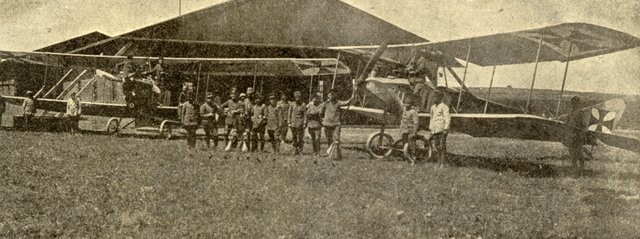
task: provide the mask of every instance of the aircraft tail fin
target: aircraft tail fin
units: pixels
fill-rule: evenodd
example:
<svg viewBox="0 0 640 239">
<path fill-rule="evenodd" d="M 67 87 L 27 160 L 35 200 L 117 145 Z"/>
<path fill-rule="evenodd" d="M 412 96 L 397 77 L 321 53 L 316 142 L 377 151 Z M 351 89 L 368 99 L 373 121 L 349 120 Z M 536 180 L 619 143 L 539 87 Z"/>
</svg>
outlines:
<svg viewBox="0 0 640 239">
<path fill-rule="evenodd" d="M 583 118 L 587 123 L 589 131 L 611 134 L 616 129 L 621 118 L 626 108 L 625 102 L 621 99 L 613 99 L 589 107 L 583 108 Z"/>
</svg>

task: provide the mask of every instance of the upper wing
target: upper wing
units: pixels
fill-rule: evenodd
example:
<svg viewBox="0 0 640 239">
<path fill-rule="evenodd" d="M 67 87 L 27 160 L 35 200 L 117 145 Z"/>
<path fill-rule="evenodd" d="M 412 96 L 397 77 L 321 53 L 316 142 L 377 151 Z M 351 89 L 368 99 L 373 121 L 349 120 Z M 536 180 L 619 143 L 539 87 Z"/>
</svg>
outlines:
<svg viewBox="0 0 640 239">
<path fill-rule="evenodd" d="M 462 39 L 447 41 L 399 45 L 388 45 L 389 52 L 399 51 L 410 52 L 406 49 L 413 49 L 414 53 L 439 53 L 461 59 L 466 59 L 469 48 L 469 62 L 482 66 L 504 65 L 515 64 L 531 63 L 536 61 L 536 52 L 540 43 L 539 62 L 552 61 L 568 61 L 581 59 L 633 48 L 640 46 L 640 39 L 625 33 L 604 27 L 585 23 L 567 23 L 547 27 Z M 337 47 L 337 49 L 347 49 L 352 48 L 365 50 L 374 48 L 369 46 L 362 46 L 358 47 Z M 445 62 L 445 67 L 451 64 Z"/>
<path fill-rule="evenodd" d="M 343 63 L 334 58 L 176 58 L 168 57 L 164 59 L 164 64 L 169 67 L 173 67 L 185 73 L 192 73 L 197 70 L 204 74 L 219 75 L 256 76 L 300 76 L 344 74 L 350 74 L 350 69 Z M 95 69 L 111 69 L 120 63 L 125 61 L 127 57 L 121 56 L 91 55 L 59 53 L 37 52 L 16 52 L 0 51 L 0 59 L 8 60 L 12 59 L 34 64 L 39 64 L 60 67 L 69 67 L 74 66 Z M 140 66 L 144 65 L 158 59 L 154 57 L 134 57 L 133 62 Z"/>
</svg>

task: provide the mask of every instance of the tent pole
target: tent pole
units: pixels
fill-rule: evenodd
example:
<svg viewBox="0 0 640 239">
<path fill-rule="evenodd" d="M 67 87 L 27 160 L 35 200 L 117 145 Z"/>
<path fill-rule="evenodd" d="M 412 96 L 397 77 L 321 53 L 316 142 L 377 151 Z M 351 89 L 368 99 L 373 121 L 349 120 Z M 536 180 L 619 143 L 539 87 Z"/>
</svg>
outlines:
<svg viewBox="0 0 640 239">
<path fill-rule="evenodd" d="M 573 44 L 571 41 L 569 47 L 569 52 L 567 61 L 565 65 L 565 67 L 562 84 L 560 94 L 558 100 L 556 111 L 556 118 L 559 114 L 560 106 L 561 104 L 567 76 L 570 59 L 569 59 L 571 55 L 572 51 Z"/>
<path fill-rule="evenodd" d="M 336 80 L 338 67 L 340 63 L 340 52 L 339 52 L 337 57 L 336 60 L 336 65 L 334 69 L 334 73 L 331 87 L 332 91 L 334 89 L 335 83 Z"/>
<path fill-rule="evenodd" d="M 457 109 L 459 113 L 460 111 L 460 106 L 462 94 L 464 90 L 464 87 L 467 73 L 468 69 L 469 60 L 471 49 L 471 40 L 469 40 L 468 49 L 465 64 L 465 68 L 462 80 L 462 84 L 459 93 L 459 95 L 457 103 Z"/>
<path fill-rule="evenodd" d="M 207 74 L 206 85 L 205 96 L 208 92 L 209 94 L 209 88 L 210 74 Z"/>
<path fill-rule="evenodd" d="M 493 68 L 490 83 L 487 99 L 485 100 L 484 113 L 485 114 L 486 114 L 488 106 L 489 101 L 491 97 L 492 86 L 494 79 L 495 72 L 496 68 L 496 65 L 493 66 Z"/>
<path fill-rule="evenodd" d="M 310 79 L 309 92 L 309 101 L 310 103 L 312 99 L 313 87 L 313 76 L 315 75 L 311 75 Z"/>
<path fill-rule="evenodd" d="M 541 51 L 542 42 L 544 37 L 544 34 L 541 34 L 536 55 L 536 59 L 534 69 L 529 95 L 527 99 L 527 103 L 525 109 L 525 113 L 530 113 L 529 110 L 530 103 L 532 96 L 538 67 L 540 51 Z"/>
<path fill-rule="evenodd" d="M 257 73 L 257 63 L 254 63 L 254 71 L 253 86 L 254 92 L 256 87 Z"/>
<path fill-rule="evenodd" d="M 195 99 L 196 102 L 199 102 L 198 97 L 199 99 L 199 92 L 201 77 L 201 73 L 202 63 L 200 62 L 199 64 L 197 76 L 196 94 Z"/>
</svg>

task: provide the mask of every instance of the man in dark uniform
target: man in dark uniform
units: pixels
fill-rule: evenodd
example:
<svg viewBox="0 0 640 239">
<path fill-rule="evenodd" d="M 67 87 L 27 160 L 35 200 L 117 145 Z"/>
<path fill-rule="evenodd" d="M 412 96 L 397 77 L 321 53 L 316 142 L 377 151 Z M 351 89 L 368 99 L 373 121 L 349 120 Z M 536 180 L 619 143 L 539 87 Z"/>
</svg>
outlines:
<svg viewBox="0 0 640 239">
<path fill-rule="evenodd" d="M 189 94 L 185 103 L 178 107 L 180 119 L 183 127 L 187 132 L 187 147 L 195 149 L 196 145 L 196 131 L 198 127 L 199 117 L 199 106 L 195 103 L 194 99 L 193 94 Z"/>
<path fill-rule="evenodd" d="M 217 121 L 220 113 L 217 105 L 214 104 L 213 99 L 213 95 L 209 93 L 206 97 L 205 103 L 200 106 L 200 114 L 202 118 L 202 125 L 205 132 L 205 141 L 208 148 L 210 147 L 210 141 L 213 140 L 214 146 L 214 151 L 218 146 L 218 134 Z"/>
<path fill-rule="evenodd" d="M 307 108 L 301 98 L 301 91 L 294 91 L 294 97 L 295 101 L 291 106 L 289 110 L 289 126 L 291 129 L 293 137 L 294 154 L 298 155 L 302 153 L 304 144 L 304 130 L 306 127 L 306 116 Z"/>
<path fill-rule="evenodd" d="M 282 93 L 281 96 L 280 101 L 277 102 L 277 106 L 280 108 L 279 115 L 279 125 L 278 134 L 280 138 L 281 143 L 285 143 L 285 142 L 289 128 L 288 123 L 289 118 L 288 115 L 289 109 L 291 105 L 290 102 L 288 102 L 286 94 Z"/>
<path fill-rule="evenodd" d="M 238 102 L 238 98 L 235 94 L 231 94 L 229 99 L 219 107 L 222 109 L 226 108 L 225 127 L 225 134 L 226 132 L 225 140 L 227 145 L 230 141 L 230 136 L 231 132 L 234 127 L 235 117 L 238 115 L 236 114 L 239 109 L 243 108 L 242 104 Z"/>
<path fill-rule="evenodd" d="M 588 134 L 588 122 L 584 121 L 583 112 L 580 106 L 580 99 L 577 95 L 570 99 L 571 112 L 569 115 L 567 120 L 567 124 L 571 127 L 572 132 L 568 137 L 565 143 L 568 149 L 572 164 L 573 168 L 577 170 L 583 170 L 585 158 L 588 157 L 584 153 L 583 145 L 586 143 Z"/>
<path fill-rule="evenodd" d="M 282 108 L 278 106 L 275 95 L 270 95 L 269 100 L 269 105 L 265 107 L 266 129 L 268 137 L 269 135 L 269 140 L 271 144 L 273 152 L 275 153 L 279 152 L 279 131 L 280 123 L 279 121 Z"/>
<path fill-rule="evenodd" d="M 263 104 L 261 95 L 254 96 L 253 105 L 251 112 L 251 119 L 252 123 L 251 134 L 251 144 L 250 148 L 253 153 L 258 149 L 262 152 L 264 152 L 264 148 L 265 140 L 264 138 L 265 134 L 265 125 L 266 121 L 265 116 L 265 112 L 266 106 Z"/>
</svg>

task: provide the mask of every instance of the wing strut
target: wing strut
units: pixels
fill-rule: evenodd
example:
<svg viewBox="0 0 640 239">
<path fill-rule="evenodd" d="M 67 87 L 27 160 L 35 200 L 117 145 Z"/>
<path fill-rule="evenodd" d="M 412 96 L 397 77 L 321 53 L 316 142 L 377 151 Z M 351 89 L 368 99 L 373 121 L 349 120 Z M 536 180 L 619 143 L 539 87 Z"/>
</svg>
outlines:
<svg viewBox="0 0 640 239">
<path fill-rule="evenodd" d="M 43 98 L 45 98 L 49 96 L 56 88 L 60 86 L 65 79 L 75 70 L 73 69 L 71 69 L 47 92 L 43 95 Z"/>
<path fill-rule="evenodd" d="M 484 113 L 485 115 L 487 112 L 488 104 L 490 100 L 492 91 L 492 86 L 494 79 L 495 72 L 496 70 L 496 66 L 498 65 L 494 65 L 493 68 L 490 82 L 487 99 L 485 100 Z"/>
<path fill-rule="evenodd" d="M 538 47 L 536 55 L 536 59 L 534 69 L 531 86 L 530 91 L 525 109 L 525 113 L 531 113 L 529 107 L 533 92 L 538 66 L 540 53 L 543 40 L 544 36 L 544 34 L 541 34 L 538 44 Z"/>
<path fill-rule="evenodd" d="M 64 90 L 54 99 L 56 99 L 58 100 L 65 96 L 75 85 L 79 83 L 80 79 L 87 71 L 88 70 L 83 70 Z"/>
<path fill-rule="evenodd" d="M 460 106 L 462 95 L 463 92 L 465 87 L 464 88 L 467 73 L 468 69 L 469 59 L 471 51 L 471 40 L 469 40 L 468 48 L 467 50 L 467 54 L 465 62 L 465 68 L 462 80 L 461 87 L 458 98 L 457 105 L 456 107 L 458 112 L 460 112 Z"/>
<path fill-rule="evenodd" d="M 556 111 L 556 117 L 560 116 L 559 115 L 560 105 L 561 104 L 566 81 L 569 64 L 573 46 L 573 42 L 570 42 L 569 49 L 569 50 L 565 67 L 563 78 L 560 94 L 558 100 Z"/>
<path fill-rule="evenodd" d="M 337 75 L 338 67 L 340 63 L 340 52 L 338 52 L 338 55 L 336 61 L 336 65 L 334 69 L 334 73 L 332 81 L 331 89 L 334 89 L 336 79 Z"/>
</svg>

